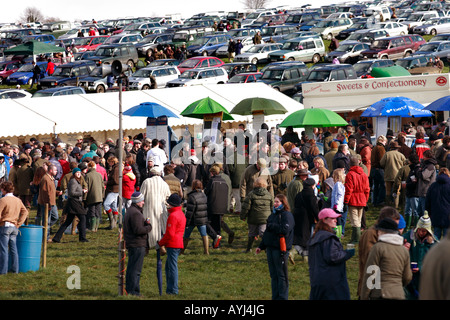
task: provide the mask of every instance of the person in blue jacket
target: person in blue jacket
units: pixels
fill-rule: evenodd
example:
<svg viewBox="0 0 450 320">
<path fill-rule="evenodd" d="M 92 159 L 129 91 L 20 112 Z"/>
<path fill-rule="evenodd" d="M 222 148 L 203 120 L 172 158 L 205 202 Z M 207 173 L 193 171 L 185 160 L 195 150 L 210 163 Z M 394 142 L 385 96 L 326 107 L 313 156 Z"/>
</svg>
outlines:
<svg viewBox="0 0 450 320">
<path fill-rule="evenodd" d="M 271 280 L 272 300 L 288 300 L 289 283 L 288 276 L 288 263 L 289 251 L 292 247 L 294 234 L 293 230 L 295 222 L 288 203 L 286 196 L 279 194 L 274 199 L 274 206 L 272 214 L 268 218 L 266 228 L 261 241 L 255 252 L 258 255 L 262 250 L 266 250 L 267 258 Z M 281 235 L 285 240 L 286 248 L 280 247 L 280 239 Z"/>
<path fill-rule="evenodd" d="M 333 229 L 336 228 L 337 220 L 341 215 L 336 213 L 332 208 L 325 208 L 320 211 L 318 216 L 319 220 L 315 228 L 313 235 L 308 243 L 310 283 L 311 288 L 310 293 L 310 300 L 350 300 L 350 294 L 346 271 L 346 266 L 345 262 L 355 254 L 355 249 L 350 249 L 344 250 L 339 238 L 335 234 Z"/>
</svg>

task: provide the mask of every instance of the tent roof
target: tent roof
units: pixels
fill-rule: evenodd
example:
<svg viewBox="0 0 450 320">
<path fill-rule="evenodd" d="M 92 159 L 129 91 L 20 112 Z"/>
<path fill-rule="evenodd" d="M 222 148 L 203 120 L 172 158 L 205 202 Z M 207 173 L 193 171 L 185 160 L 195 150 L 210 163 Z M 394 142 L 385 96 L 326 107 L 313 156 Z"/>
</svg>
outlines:
<svg viewBox="0 0 450 320">
<path fill-rule="evenodd" d="M 66 51 L 63 48 L 53 45 L 38 41 L 34 40 L 31 40 L 12 48 L 5 50 L 4 54 L 27 55 L 36 55 L 50 53 L 58 52 L 62 52 Z"/>
<path fill-rule="evenodd" d="M 8 121 L 4 121 L 0 127 L 0 137 L 28 136 L 33 135 L 73 133 L 117 130 L 119 126 L 119 96 L 117 92 L 106 93 L 34 98 L 10 99 L 1 100 L 0 105 L 3 115 L 8 117 Z M 288 114 L 266 116 L 267 122 L 273 122 L 280 123 L 286 116 L 295 111 L 303 108 L 302 104 L 262 83 L 252 83 L 248 84 L 226 84 L 172 88 L 166 88 L 138 91 L 127 91 L 122 93 L 122 112 L 143 102 L 156 102 L 168 108 L 178 115 L 192 102 L 209 96 L 230 111 L 237 103 L 246 98 L 253 97 L 263 97 L 273 99 L 279 102 L 288 110 Z M 146 128 L 146 119 L 142 117 L 131 117 L 122 115 L 122 127 L 125 130 Z M 169 118 L 169 125 L 174 126 L 181 125 L 202 124 L 203 120 L 179 116 L 181 119 Z M 245 116 L 233 115 L 234 121 L 251 121 L 253 116 Z"/>
</svg>

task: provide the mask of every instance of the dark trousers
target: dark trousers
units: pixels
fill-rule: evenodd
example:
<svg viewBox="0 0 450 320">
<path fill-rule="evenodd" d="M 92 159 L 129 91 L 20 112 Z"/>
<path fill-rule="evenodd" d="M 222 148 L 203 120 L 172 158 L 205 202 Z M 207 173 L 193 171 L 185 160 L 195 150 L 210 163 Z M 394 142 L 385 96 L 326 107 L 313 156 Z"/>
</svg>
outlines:
<svg viewBox="0 0 450 320">
<path fill-rule="evenodd" d="M 89 204 L 87 207 L 87 216 L 86 225 L 89 229 L 94 226 L 91 226 L 90 224 L 90 219 L 92 218 L 96 218 L 101 219 L 102 213 L 101 208 L 102 210 L 102 202 L 100 202 L 98 203 Z"/>
<path fill-rule="evenodd" d="M 287 265 L 288 261 L 288 254 L 284 254 L 282 255 L 280 250 L 268 247 L 266 250 L 267 258 L 271 280 L 272 300 L 288 300 L 289 283 L 288 278 L 288 270 Z"/>
<path fill-rule="evenodd" d="M 219 214 L 210 214 L 209 217 L 211 227 L 215 230 L 216 233 L 220 235 L 221 233 L 221 215 Z"/>
<path fill-rule="evenodd" d="M 67 228 L 72 222 L 75 217 L 76 217 L 80 220 L 77 226 L 79 233 L 79 240 L 86 240 L 86 215 L 84 214 L 76 214 L 76 215 L 68 213 L 66 219 L 63 224 L 62 224 L 53 238 L 54 240 L 59 241 L 60 241 L 64 232 Z"/>
<path fill-rule="evenodd" d="M 386 190 L 384 178 L 384 170 L 380 168 L 372 168 L 373 188 L 373 196 L 372 201 L 374 205 L 379 205 L 385 201 L 386 194 Z"/>
<path fill-rule="evenodd" d="M 143 266 L 144 259 L 145 255 L 145 247 L 129 247 L 128 250 L 128 261 L 126 273 L 126 293 L 133 295 L 140 295 L 140 278 Z"/>
</svg>

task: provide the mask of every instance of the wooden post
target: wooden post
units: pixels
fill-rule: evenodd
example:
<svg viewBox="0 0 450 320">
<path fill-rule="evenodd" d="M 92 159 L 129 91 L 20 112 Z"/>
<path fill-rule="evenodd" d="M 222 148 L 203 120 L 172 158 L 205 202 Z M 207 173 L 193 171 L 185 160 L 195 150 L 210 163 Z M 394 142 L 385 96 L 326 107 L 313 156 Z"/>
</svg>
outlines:
<svg viewBox="0 0 450 320">
<path fill-rule="evenodd" d="M 47 240 L 48 222 L 48 213 L 49 207 L 48 209 L 48 204 L 45 205 L 44 220 L 44 225 L 43 244 L 42 265 L 43 268 L 46 268 L 46 263 L 47 245 Z"/>
</svg>

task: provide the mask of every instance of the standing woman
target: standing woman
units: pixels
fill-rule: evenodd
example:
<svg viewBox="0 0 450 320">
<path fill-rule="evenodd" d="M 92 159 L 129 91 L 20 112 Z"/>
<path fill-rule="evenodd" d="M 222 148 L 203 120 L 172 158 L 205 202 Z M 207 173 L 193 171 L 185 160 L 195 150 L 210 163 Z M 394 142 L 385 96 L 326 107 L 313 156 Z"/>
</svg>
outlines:
<svg viewBox="0 0 450 320">
<path fill-rule="evenodd" d="M 282 195 L 277 195 L 274 199 L 274 208 L 272 213 L 268 218 L 266 228 L 261 242 L 255 252 L 257 254 L 266 249 L 267 258 L 271 280 L 272 296 L 272 300 L 287 300 L 289 290 L 288 271 L 287 267 L 288 263 L 288 253 L 292 246 L 293 240 L 293 236 L 294 218 L 290 211 L 289 205 L 286 196 Z M 285 248 L 280 247 L 280 240 L 283 236 L 285 240 Z"/>
<path fill-rule="evenodd" d="M 350 300 L 350 294 L 346 271 L 346 266 L 345 262 L 354 255 L 355 249 L 344 250 L 340 241 L 333 231 L 336 228 L 337 220 L 341 215 L 336 213 L 332 208 L 325 208 L 319 212 L 319 221 L 316 226 L 312 237 L 308 242 L 309 263 L 310 283 L 311 287 L 310 296 L 310 300 Z"/>
<path fill-rule="evenodd" d="M 67 217 L 64 223 L 60 227 L 51 242 L 55 242 L 59 243 L 65 230 L 72 222 L 75 217 L 79 218 L 79 222 L 77 226 L 79 231 L 79 242 L 89 242 L 86 238 L 86 210 L 83 204 L 83 195 L 87 193 L 87 189 L 83 188 L 81 182 L 81 171 L 78 167 L 73 169 L 71 178 L 68 184 L 68 198 L 66 206 Z"/>
</svg>

